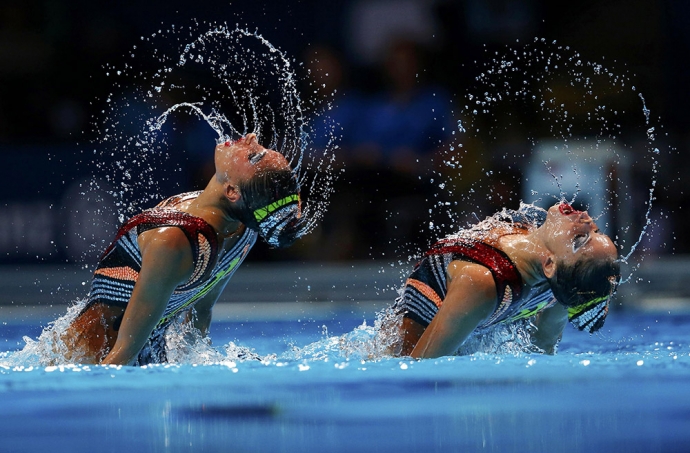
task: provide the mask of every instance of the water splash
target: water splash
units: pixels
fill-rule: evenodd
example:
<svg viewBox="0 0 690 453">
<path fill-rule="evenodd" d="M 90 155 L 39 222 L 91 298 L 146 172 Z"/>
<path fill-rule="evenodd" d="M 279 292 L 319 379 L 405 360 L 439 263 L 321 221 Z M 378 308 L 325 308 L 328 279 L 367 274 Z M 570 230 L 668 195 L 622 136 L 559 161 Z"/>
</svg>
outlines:
<svg viewBox="0 0 690 453">
<path fill-rule="evenodd" d="M 62 335 L 81 311 L 86 302 L 84 299 L 76 302 L 68 308 L 67 313 L 49 324 L 36 340 L 26 336 L 22 337 L 26 345 L 21 350 L 0 354 L 0 365 L 9 367 L 20 366 L 30 366 L 41 367 L 59 365 L 81 363 L 83 358 L 75 354 L 65 343 Z"/>
<path fill-rule="evenodd" d="M 184 28 L 172 26 L 141 39 L 142 43 L 130 50 L 131 61 L 118 68 L 106 65 L 107 75 L 114 78 L 113 91 L 107 98 L 108 108 L 94 126 L 99 138 L 95 144 L 97 172 L 112 186 L 120 221 L 170 195 L 169 190 L 196 190 L 202 187 L 186 187 L 177 175 L 184 174 L 185 160 L 191 160 L 189 147 L 204 149 L 195 151 L 211 162 L 215 143 L 183 143 L 186 136 L 208 127 L 215 133 L 218 142 L 255 132 L 262 145 L 280 151 L 290 163 L 302 188 L 303 214 L 308 220 L 307 233 L 316 226 L 325 213 L 336 173 L 332 169 L 336 144 L 332 142 L 326 149 L 314 150 L 310 140 L 310 106 L 301 100 L 298 85 L 299 80 L 293 60 L 258 33 L 236 25 L 203 23 Z"/>
<path fill-rule="evenodd" d="M 403 315 L 389 307 L 378 312 L 373 325 L 368 325 L 366 321 L 352 331 L 339 336 L 330 336 L 324 328 L 324 339 L 302 347 L 293 346 L 289 351 L 277 357 L 277 360 L 304 361 L 379 361 L 399 356 L 402 349 L 402 339 L 399 333 Z M 456 355 L 512 355 L 517 356 L 541 351 L 532 344 L 530 330 L 534 328 L 532 323 L 533 319 L 524 319 L 508 324 L 498 324 L 472 334 L 457 351 Z"/>
<path fill-rule="evenodd" d="M 49 324 L 41 333 L 38 338 L 23 337 L 25 344 L 21 350 L 0 353 L 0 367 L 34 367 L 79 366 L 93 363 L 93 358 L 81 355 L 78 349 L 70 346 L 65 339 L 65 332 L 85 307 L 87 300 L 80 300 L 70 306 L 65 314 Z M 194 365 L 227 364 L 233 362 L 269 360 L 274 359 L 274 355 L 261 356 L 249 348 L 231 342 L 218 349 L 212 346 L 209 338 L 202 335 L 200 331 L 192 326 L 182 315 L 172 321 L 165 333 L 167 363 L 173 365 Z"/>
<path fill-rule="evenodd" d="M 377 313 L 374 325 L 368 325 L 365 321 L 352 331 L 340 336 L 328 336 L 328 332 L 324 328 L 324 338 L 317 342 L 301 347 L 293 346 L 291 350 L 281 355 L 278 359 L 289 360 L 365 360 L 370 361 L 389 357 L 401 348 L 400 338 L 398 330 L 402 317 L 390 308 L 386 308 Z"/>
</svg>

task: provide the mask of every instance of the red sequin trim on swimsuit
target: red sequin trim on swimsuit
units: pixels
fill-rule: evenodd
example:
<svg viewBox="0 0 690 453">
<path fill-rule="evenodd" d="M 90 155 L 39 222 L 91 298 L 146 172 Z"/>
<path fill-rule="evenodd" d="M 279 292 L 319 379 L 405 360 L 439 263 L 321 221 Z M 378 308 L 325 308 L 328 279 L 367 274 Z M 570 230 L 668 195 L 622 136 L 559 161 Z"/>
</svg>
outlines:
<svg viewBox="0 0 690 453">
<path fill-rule="evenodd" d="M 481 241 L 467 241 L 456 239 L 445 239 L 436 243 L 425 255 L 445 254 L 448 253 L 461 256 L 483 266 L 487 267 L 491 272 L 497 284 L 497 292 L 499 304 L 503 301 L 506 288 L 510 288 L 513 302 L 520 299 L 522 292 L 522 280 L 515 265 L 505 253 L 498 249 Z"/>
<path fill-rule="evenodd" d="M 157 207 L 143 212 L 129 219 L 118 231 L 113 241 L 103 254 L 101 260 L 111 252 L 121 238 L 134 228 L 138 228 L 136 233 L 140 234 L 151 229 L 169 226 L 179 227 L 189 240 L 192 249 L 195 268 L 192 277 L 183 287 L 189 287 L 202 280 L 211 272 L 218 254 L 218 240 L 214 229 L 203 219 L 178 210 Z"/>
</svg>

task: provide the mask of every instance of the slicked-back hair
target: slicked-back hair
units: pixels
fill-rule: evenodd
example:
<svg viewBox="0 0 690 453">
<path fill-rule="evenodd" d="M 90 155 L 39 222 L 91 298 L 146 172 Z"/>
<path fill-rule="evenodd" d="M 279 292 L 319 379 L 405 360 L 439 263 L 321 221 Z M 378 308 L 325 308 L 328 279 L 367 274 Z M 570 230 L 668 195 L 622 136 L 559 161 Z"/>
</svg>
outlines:
<svg viewBox="0 0 690 453">
<path fill-rule="evenodd" d="M 295 216 L 285 223 L 280 225 L 280 231 L 264 231 L 254 216 L 256 210 L 264 208 L 272 203 L 298 193 L 300 189 L 296 176 L 289 168 L 261 170 L 250 179 L 239 183 L 238 187 L 243 201 L 241 205 L 240 220 L 249 228 L 265 233 L 272 238 L 271 244 L 280 248 L 289 246 L 302 235 L 306 223 L 304 218 Z"/>
<path fill-rule="evenodd" d="M 567 307 L 577 306 L 596 298 L 609 296 L 613 294 L 620 276 L 620 265 L 617 259 L 613 258 L 599 259 L 592 259 L 582 258 L 573 264 L 567 265 L 563 263 L 557 263 L 556 275 L 548 281 L 557 300 Z"/>
</svg>

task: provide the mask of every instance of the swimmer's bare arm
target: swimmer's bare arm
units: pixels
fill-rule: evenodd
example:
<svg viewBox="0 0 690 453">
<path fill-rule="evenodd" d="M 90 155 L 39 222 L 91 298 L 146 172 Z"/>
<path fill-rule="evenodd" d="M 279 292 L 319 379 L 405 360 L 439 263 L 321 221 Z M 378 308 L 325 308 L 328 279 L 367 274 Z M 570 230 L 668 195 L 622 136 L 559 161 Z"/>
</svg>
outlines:
<svg viewBox="0 0 690 453">
<path fill-rule="evenodd" d="M 168 227 L 148 231 L 139 236 L 139 243 L 142 254 L 142 266 L 132 294 L 124 314 L 115 344 L 101 364 L 129 364 L 134 361 L 162 316 L 175 287 L 189 278 L 193 270 L 193 260 L 191 246 L 180 228 Z"/>
<path fill-rule="evenodd" d="M 495 308 L 496 302 L 496 292 L 495 283 L 489 270 L 485 267 L 476 264 L 460 261 L 454 261 L 449 264 L 447 271 L 449 279 L 447 293 L 442 305 L 438 312 L 424 332 L 411 353 L 411 357 L 420 358 L 438 357 L 455 353 L 460 346 L 480 323 L 489 317 Z"/>
<path fill-rule="evenodd" d="M 567 310 L 562 304 L 558 303 L 553 306 L 539 313 L 534 322 L 536 329 L 531 330 L 532 343 L 541 349 L 547 354 L 554 354 L 556 346 L 560 340 L 567 321 Z"/>
<path fill-rule="evenodd" d="M 218 298 L 225 288 L 231 277 L 227 276 L 217 283 L 211 291 L 197 302 L 192 309 L 187 312 L 186 321 L 192 323 L 193 326 L 200 331 L 203 336 L 207 336 L 212 319 L 212 310 Z"/>
</svg>

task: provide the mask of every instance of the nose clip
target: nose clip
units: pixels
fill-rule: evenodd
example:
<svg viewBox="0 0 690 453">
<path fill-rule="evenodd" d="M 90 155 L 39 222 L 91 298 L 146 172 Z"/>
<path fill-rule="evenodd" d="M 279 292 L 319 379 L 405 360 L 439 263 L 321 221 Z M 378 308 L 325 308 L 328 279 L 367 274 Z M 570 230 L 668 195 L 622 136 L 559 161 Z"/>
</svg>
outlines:
<svg viewBox="0 0 690 453">
<path fill-rule="evenodd" d="M 580 211 L 573 208 L 569 203 L 563 202 L 559 205 L 559 212 L 564 215 L 578 214 L 583 215 L 588 213 L 585 211 Z"/>
<path fill-rule="evenodd" d="M 573 207 L 569 204 L 564 202 L 559 205 L 559 210 L 561 214 L 565 215 L 569 215 L 575 212 L 576 212 Z"/>
<path fill-rule="evenodd" d="M 219 136 L 216 140 L 216 143 L 219 147 L 221 144 L 225 146 L 229 146 L 233 144 L 233 141 L 230 136 L 224 134 Z"/>
</svg>

